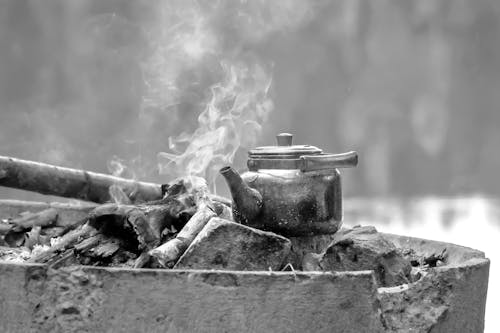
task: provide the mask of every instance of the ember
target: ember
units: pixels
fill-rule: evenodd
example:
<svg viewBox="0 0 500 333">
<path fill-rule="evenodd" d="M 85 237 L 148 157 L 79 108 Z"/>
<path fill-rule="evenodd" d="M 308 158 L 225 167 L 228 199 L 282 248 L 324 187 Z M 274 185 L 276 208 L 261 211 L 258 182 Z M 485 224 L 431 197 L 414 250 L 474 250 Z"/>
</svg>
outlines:
<svg viewBox="0 0 500 333">
<path fill-rule="evenodd" d="M 162 266 L 155 256 L 151 257 L 148 252 L 164 243 L 163 248 L 176 240 L 182 244 L 174 263 L 212 216 L 229 216 L 229 200 L 208 194 L 208 190 L 203 179 L 196 177 L 187 177 L 162 186 L 136 182 L 136 191 L 128 196 L 130 204 L 108 203 L 97 206 L 79 219 L 70 221 L 61 221 L 56 208 L 50 208 L 34 213 L 24 212 L 20 217 L 7 219 L 0 224 L 0 231 L 2 242 L 11 247 L 27 248 L 23 251 L 3 251 L 5 256 L 15 256 L 18 252 L 18 260 L 23 261 L 61 265 L 77 264 L 107 266 L 144 267 L 155 267 Z M 64 169 L 30 162 L 4 158 L 3 184 L 31 189 L 40 189 L 40 182 L 43 193 L 71 195 L 81 197 L 81 191 L 71 192 L 67 190 L 78 183 L 73 179 L 48 187 L 49 179 L 55 179 L 54 175 L 61 177 L 70 174 L 91 174 L 86 177 L 93 186 L 103 188 L 110 177 L 69 169 Z M 158 200 L 132 204 L 132 198 L 143 198 L 141 190 L 146 192 L 150 198 L 159 191 L 164 197 L 159 196 Z M 37 182 L 17 182 L 20 173 L 29 180 L 38 178 Z M 38 245 L 46 247 L 44 251 L 31 252 L 30 256 L 25 255 Z M 39 170 L 48 170 L 52 177 L 43 178 L 44 173 Z M 35 165 L 39 168 L 31 170 L 25 166 Z M 150 253 L 163 253 L 162 247 Z M 122 183 L 128 184 L 132 182 L 125 179 Z M 126 195 L 125 191 L 119 191 L 120 195 Z M 95 199 L 103 200 L 102 196 Z M 209 214 L 203 213 L 208 210 Z"/>
</svg>

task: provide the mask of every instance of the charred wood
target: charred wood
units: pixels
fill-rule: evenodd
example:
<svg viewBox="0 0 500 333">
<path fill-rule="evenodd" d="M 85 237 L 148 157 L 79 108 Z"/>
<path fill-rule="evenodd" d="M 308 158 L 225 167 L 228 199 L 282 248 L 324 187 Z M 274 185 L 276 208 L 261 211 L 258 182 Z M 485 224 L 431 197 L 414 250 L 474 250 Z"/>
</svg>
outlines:
<svg viewBox="0 0 500 333">
<path fill-rule="evenodd" d="M 62 252 L 68 249 L 73 247 L 76 243 L 82 240 L 95 234 L 96 230 L 87 224 L 84 224 L 78 228 L 69 232 L 61 237 L 61 239 L 54 245 L 47 250 L 29 259 L 28 262 L 39 263 L 47 263 L 50 259 L 55 257 Z"/>
</svg>

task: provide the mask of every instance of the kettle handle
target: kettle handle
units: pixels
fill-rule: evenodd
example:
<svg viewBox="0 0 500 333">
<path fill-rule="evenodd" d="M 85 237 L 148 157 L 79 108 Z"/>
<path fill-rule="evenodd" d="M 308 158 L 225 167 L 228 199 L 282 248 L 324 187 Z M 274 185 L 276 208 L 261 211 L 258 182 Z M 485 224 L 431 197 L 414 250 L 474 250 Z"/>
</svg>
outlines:
<svg viewBox="0 0 500 333">
<path fill-rule="evenodd" d="M 358 154 L 354 151 L 341 154 L 332 154 L 310 155 L 306 155 L 299 157 L 302 161 L 301 166 L 301 171 L 305 172 L 319 170 L 336 168 L 340 168 L 355 167 L 358 163 Z"/>
</svg>

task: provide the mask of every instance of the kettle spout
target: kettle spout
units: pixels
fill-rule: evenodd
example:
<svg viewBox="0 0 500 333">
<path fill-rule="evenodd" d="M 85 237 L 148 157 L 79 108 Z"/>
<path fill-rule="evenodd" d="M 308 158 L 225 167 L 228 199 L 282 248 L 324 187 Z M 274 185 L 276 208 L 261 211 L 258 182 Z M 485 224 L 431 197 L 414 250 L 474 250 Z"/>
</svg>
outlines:
<svg viewBox="0 0 500 333">
<path fill-rule="evenodd" d="M 229 187 L 233 201 L 233 213 L 236 221 L 246 224 L 246 222 L 253 220 L 260 212 L 262 207 L 262 196 L 258 191 L 248 186 L 237 172 L 232 167 L 228 166 L 220 169 L 220 173 L 225 179 Z"/>
</svg>

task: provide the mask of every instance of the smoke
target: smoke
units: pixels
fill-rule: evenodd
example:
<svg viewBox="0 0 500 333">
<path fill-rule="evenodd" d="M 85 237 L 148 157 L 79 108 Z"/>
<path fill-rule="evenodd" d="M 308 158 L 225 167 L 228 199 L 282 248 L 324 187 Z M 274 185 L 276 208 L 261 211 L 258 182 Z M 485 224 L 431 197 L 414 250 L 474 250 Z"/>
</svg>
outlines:
<svg viewBox="0 0 500 333">
<path fill-rule="evenodd" d="M 160 174 L 175 177 L 184 175 L 205 177 L 210 185 L 214 183 L 219 167 L 232 163 L 238 149 L 253 147 L 273 107 L 270 91 L 272 80 L 272 64 L 262 58 L 253 50 L 255 45 L 264 41 L 274 33 L 290 31 L 312 17 L 312 6 L 306 2 L 295 0 L 279 1 L 238 1 L 221 0 L 217 1 L 172 1 L 159 3 L 160 23 L 158 29 L 151 32 L 150 37 L 156 44 L 152 57 L 143 65 L 147 90 L 143 102 L 143 114 L 160 111 L 170 115 L 170 119 L 175 119 L 185 130 L 168 138 L 169 150 L 158 153 L 158 165 Z M 196 128 L 190 128 L 190 119 L 196 120 Z"/>
<path fill-rule="evenodd" d="M 219 166 L 233 163 L 238 149 L 255 146 L 260 132 L 273 108 L 272 95 L 272 62 L 263 50 L 265 43 L 280 39 L 311 19 L 315 10 L 311 3 L 298 0 L 269 1 L 217 0 L 149 0 L 101 2 L 92 0 L 81 2 L 55 1 L 49 5 L 36 2 L 7 1 L 4 10 L 6 19 L 0 21 L 0 44 L 1 64 L 0 97 L 2 110 L 0 114 L 2 154 L 71 167 L 111 173 L 124 177 L 165 183 L 180 176 L 192 175 L 205 177 L 212 183 Z"/>
<path fill-rule="evenodd" d="M 160 174 L 168 174 L 173 172 L 177 174 L 202 175 L 212 182 L 218 169 L 224 165 L 232 162 L 238 148 L 252 146 L 261 129 L 261 125 L 267 118 L 273 107 L 271 99 L 267 96 L 271 83 L 271 79 L 264 69 L 257 64 L 249 65 L 245 63 L 222 63 L 221 66 L 226 74 L 224 81 L 211 87 L 212 97 L 198 118 L 198 128 L 191 134 L 185 133 L 170 139 L 169 146 L 174 151 L 180 146 L 187 144 L 183 152 L 175 153 L 158 153 Z"/>
</svg>

